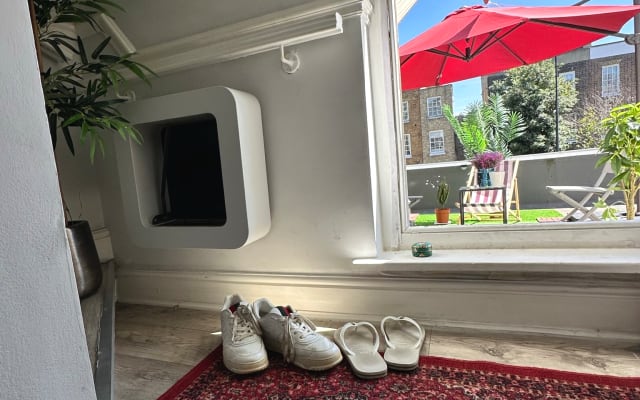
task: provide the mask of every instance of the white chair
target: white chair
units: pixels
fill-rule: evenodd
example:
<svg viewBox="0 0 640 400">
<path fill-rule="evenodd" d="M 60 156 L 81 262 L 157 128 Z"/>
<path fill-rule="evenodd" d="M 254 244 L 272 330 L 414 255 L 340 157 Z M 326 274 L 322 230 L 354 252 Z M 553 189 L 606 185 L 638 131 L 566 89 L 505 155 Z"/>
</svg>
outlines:
<svg viewBox="0 0 640 400">
<path fill-rule="evenodd" d="M 593 186 L 546 186 L 546 190 L 551 194 L 573 207 L 561 220 L 566 221 L 575 220 L 574 214 L 580 211 L 584 215 L 576 221 L 584 221 L 588 218 L 596 222 L 602 219 L 595 214 L 598 206 L 592 205 L 590 206 L 586 204 L 591 200 L 593 196 L 598 195 L 602 200 L 606 200 L 614 191 L 602 185 L 608 175 L 613 173 L 610 163 L 606 163 L 603 167 L 600 175 Z M 570 196 L 566 193 L 575 193 L 573 197 Z M 580 200 L 574 198 L 582 196 Z M 598 199 L 593 199 L 593 204 Z"/>
</svg>

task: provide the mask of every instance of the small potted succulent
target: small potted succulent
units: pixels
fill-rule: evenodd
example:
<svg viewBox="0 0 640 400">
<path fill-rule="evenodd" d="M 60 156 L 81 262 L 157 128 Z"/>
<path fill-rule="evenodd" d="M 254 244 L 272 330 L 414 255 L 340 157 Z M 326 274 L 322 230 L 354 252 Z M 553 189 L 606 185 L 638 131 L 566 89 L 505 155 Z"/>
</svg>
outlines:
<svg viewBox="0 0 640 400">
<path fill-rule="evenodd" d="M 504 157 L 502 153 L 495 151 L 487 151 L 478 154 L 477 153 L 471 161 L 476 168 L 478 172 L 477 182 L 479 186 L 483 187 L 492 185 L 489 173 L 494 171 L 494 170 L 499 163 L 503 161 Z M 501 181 L 498 177 L 495 181 Z M 494 184 L 498 184 L 502 182 L 494 182 Z"/>
<path fill-rule="evenodd" d="M 439 207 L 435 209 L 436 218 L 436 222 L 440 224 L 447 224 L 449 221 L 450 212 L 450 208 L 446 207 L 446 203 L 448 199 L 449 193 L 449 185 L 444 178 L 443 180 L 439 182 L 437 186 L 436 199 Z"/>
</svg>

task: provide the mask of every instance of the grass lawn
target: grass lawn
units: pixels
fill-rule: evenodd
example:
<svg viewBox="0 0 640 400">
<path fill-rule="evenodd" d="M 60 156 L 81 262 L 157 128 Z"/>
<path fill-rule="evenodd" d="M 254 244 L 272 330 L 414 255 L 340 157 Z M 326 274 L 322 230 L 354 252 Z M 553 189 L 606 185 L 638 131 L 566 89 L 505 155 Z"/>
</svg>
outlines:
<svg viewBox="0 0 640 400">
<path fill-rule="evenodd" d="M 520 210 L 521 218 L 520 222 L 516 221 L 514 217 L 509 216 L 509 224 L 524 223 L 538 223 L 536 218 L 543 217 L 559 217 L 563 216 L 560 212 L 554 209 L 533 209 L 529 210 Z M 465 213 L 465 225 L 482 224 L 502 224 L 502 218 L 494 218 L 490 219 L 486 217 L 479 221 L 473 218 L 469 217 L 467 213 Z M 417 217 L 415 225 L 418 226 L 429 226 L 435 224 L 435 214 L 421 214 Z M 450 218 L 450 223 L 457 224 L 459 217 L 459 213 L 451 211 Z"/>
</svg>

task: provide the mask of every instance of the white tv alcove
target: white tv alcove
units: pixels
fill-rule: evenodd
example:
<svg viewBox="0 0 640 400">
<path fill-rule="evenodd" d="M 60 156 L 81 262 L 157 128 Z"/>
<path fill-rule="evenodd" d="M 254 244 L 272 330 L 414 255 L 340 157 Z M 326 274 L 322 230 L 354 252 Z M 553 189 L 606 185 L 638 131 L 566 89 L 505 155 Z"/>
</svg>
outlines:
<svg viewBox="0 0 640 400">
<path fill-rule="evenodd" d="M 270 228 L 270 214 L 260 106 L 254 95 L 225 87 L 217 86 L 136 101 L 122 106 L 121 111 L 141 133 L 143 138 L 142 145 L 129 141 L 116 140 L 116 153 L 126 222 L 132 241 L 138 246 L 152 248 L 208 248 L 229 249 L 242 247 L 266 235 Z"/>
</svg>

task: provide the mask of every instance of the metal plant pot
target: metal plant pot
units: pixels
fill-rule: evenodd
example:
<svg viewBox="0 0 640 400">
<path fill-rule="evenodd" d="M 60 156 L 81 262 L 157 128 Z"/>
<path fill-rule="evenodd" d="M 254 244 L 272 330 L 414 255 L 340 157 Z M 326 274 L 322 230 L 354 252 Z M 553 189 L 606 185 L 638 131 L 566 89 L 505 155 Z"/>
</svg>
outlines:
<svg viewBox="0 0 640 400">
<path fill-rule="evenodd" d="M 100 286 L 102 281 L 102 272 L 101 265 L 89 223 L 86 220 L 68 221 L 66 231 L 72 258 L 79 297 L 82 299 L 96 292 Z"/>
</svg>

